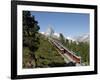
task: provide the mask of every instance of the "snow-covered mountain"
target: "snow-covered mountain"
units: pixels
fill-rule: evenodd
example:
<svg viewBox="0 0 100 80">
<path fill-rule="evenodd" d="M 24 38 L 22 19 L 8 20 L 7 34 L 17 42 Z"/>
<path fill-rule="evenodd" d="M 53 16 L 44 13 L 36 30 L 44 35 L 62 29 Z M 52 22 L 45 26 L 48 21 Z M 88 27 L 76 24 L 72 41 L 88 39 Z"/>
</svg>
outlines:
<svg viewBox="0 0 100 80">
<path fill-rule="evenodd" d="M 89 42 L 89 37 L 90 37 L 88 33 L 86 34 L 81 35 L 79 36 L 73 37 L 73 38 L 68 36 L 64 38 L 67 39 L 68 39 L 70 43 L 72 40 L 72 42 L 76 41 L 74 42 Z M 44 32 L 39 32 L 42 34 L 48 37 L 50 37 L 59 38 L 60 36 L 60 34 L 54 31 L 55 30 L 51 27 L 48 27 L 46 31 Z"/>
<path fill-rule="evenodd" d="M 53 32 L 52 37 L 59 38 L 60 34 L 58 33 L 54 33 Z M 39 32 L 42 34 L 46 36 L 49 36 L 49 33 L 43 32 Z"/>
<path fill-rule="evenodd" d="M 74 39 L 79 42 L 89 42 L 90 38 L 89 40 L 90 36 L 89 34 L 83 34 L 83 35 L 75 37 Z"/>
<path fill-rule="evenodd" d="M 43 34 L 48 37 L 52 37 L 59 38 L 60 34 L 59 36 L 59 33 L 54 32 L 54 29 L 52 27 L 48 27 L 46 31 L 45 32 L 41 32 L 39 33 Z"/>
<path fill-rule="evenodd" d="M 60 34 L 55 32 L 52 37 L 57 38 L 61 37 L 60 36 Z"/>
<path fill-rule="evenodd" d="M 72 38 L 72 37 L 67 36 L 66 39 L 68 39 L 70 41 L 75 42 L 73 41 L 78 42 L 89 42 L 90 39 L 88 38 L 90 37 L 89 34 L 82 34 L 84 35 L 77 36 Z M 55 32 L 52 34 L 52 37 L 59 38 L 60 36 L 60 34 Z M 41 32 L 39 33 L 43 34 L 47 36 L 47 32 L 45 33 L 46 32 Z M 49 33 L 48 32 L 48 34 L 49 34 Z"/>
<path fill-rule="evenodd" d="M 75 41 L 75 39 L 70 37 L 66 37 L 66 39 L 73 41 Z"/>
<path fill-rule="evenodd" d="M 38 33 L 45 34 L 45 32 L 44 32 L 40 32 Z"/>
<path fill-rule="evenodd" d="M 54 32 L 53 28 L 52 27 L 48 27 L 45 33 L 46 36 L 53 36 Z"/>
</svg>

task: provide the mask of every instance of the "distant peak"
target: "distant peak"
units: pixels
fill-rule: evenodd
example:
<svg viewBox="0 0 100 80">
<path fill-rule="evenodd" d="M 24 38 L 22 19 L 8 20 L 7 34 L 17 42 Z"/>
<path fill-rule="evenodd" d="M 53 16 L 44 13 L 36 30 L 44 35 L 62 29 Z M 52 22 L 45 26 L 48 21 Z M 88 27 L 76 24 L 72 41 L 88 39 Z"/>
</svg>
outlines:
<svg viewBox="0 0 100 80">
<path fill-rule="evenodd" d="M 48 36 L 52 36 L 54 33 L 54 31 L 52 27 L 50 26 L 49 26 L 46 31 L 45 34 Z"/>
</svg>

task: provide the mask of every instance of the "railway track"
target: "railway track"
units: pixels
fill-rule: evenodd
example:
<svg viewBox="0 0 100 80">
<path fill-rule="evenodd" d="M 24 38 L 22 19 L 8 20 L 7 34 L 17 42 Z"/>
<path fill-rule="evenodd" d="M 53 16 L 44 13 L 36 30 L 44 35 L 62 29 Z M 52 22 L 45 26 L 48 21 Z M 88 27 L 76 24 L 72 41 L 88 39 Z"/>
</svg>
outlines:
<svg viewBox="0 0 100 80">
<path fill-rule="evenodd" d="M 72 52 L 70 51 L 60 43 L 57 41 L 53 39 L 49 39 L 49 42 L 53 44 L 59 51 L 61 54 L 62 55 L 67 58 L 68 62 L 72 62 L 78 64 L 82 63 L 81 62 L 81 57 L 77 56 Z"/>
</svg>

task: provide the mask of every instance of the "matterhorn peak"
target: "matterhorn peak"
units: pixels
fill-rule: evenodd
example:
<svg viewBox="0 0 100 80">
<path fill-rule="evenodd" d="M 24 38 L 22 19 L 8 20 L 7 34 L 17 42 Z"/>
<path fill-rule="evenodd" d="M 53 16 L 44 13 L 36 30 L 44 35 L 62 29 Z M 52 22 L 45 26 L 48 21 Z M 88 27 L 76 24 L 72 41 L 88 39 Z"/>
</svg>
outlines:
<svg viewBox="0 0 100 80">
<path fill-rule="evenodd" d="M 52 36 L 54 33 L 54 31 L 52 27 L 50 26 L 49 26 L 46 31 L 45 34 L 47 36 Z"/>
</svg>

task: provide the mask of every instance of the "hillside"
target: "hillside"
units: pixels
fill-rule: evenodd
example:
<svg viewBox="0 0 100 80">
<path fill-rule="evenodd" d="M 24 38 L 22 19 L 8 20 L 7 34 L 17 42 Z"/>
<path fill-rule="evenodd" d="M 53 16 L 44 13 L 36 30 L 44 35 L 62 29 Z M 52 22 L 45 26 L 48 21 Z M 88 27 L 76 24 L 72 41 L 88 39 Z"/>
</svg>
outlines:
<svg viewBox="0 0 100 80">
<path fill-rule="evenodd" d="M 63 58 L 62 59 L 61 55 L 59 55 L 55 48 L 53 48 L 55 47 L 51 45 L 48 40 L 44 35 L 40 34 L 39 35 L 40 40 L 39 38 L 40 42 L 39 48 L 34 52 L 35 57 L 34 55 L 34 59 L 31 60 L 33 66 L 30 68 L 44 67 L 42 68 L 47 67 L 55 67 L 64 66 L 65 62 Z M 28 65 L 27 64 L 30 60 L 30 55 L 27 53 L 30 53 L 30 49 L 29 51 L 28 47 L 24 47 L 23 50 L 23 68 L 28 68 Z"/>
</svg>

